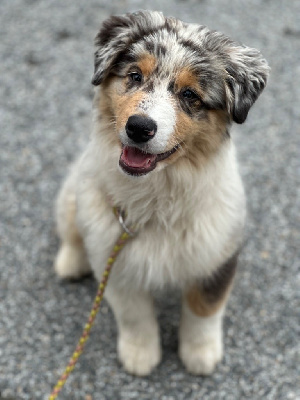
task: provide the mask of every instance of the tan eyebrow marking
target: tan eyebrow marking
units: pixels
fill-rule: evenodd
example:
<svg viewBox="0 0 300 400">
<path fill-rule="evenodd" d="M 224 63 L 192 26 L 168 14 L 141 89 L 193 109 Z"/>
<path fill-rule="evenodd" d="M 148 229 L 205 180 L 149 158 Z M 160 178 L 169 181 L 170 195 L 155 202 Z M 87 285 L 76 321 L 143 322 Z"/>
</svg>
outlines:
<svg viewBox="0 0 300 400">
<path fill-rule="evenodd" d="M 137 64 L 143 74 L 143 75 L 147 77 L 151 75 L 151 74 L 154 70 L 157 64 L 157 60 L 156 60 L 155 56 L 152 55 L 148 53 L 145 53 L 140 59 Z"/>
<path fill-rule="evenodd" d="M 179 90 L 186 87 L 195 88 L 199 94 L 199 95 L 203 96 L 203 92 L 199 84 L 199 78 L 194 72 L 187 68 L 183 68 L 178 74 L 176 78 L 175 85 L 176 89 Z"/>
</svg>

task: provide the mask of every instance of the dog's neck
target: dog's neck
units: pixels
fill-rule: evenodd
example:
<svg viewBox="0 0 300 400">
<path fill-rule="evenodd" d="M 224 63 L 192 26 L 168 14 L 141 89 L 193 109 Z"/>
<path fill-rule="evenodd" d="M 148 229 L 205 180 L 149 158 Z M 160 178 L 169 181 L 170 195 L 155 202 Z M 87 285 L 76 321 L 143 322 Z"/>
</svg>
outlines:
<svg viewBox="0 0 300 400">
<path fill-rule="evenodd" d="M 167 227 L 171 227 L 180 222 L 183 218 L 192 220 L 200 208 L 204 213 L 209 202 L 213 202 L 215 197 L 220 197 L 226 188 L 227 177 L 222 183 L 224 175 L 236 174 L 235 151 L 229 139 L 227 145 L 223 145 L 220 151 L 205 163 L 198 166 L 192 164 L 183 158 L 178 160 L 173 164 L 161 169 L 157 169 L 145 176 L 137 177 L 127 176 L 118 165 L 121 148 L 111 139 L 115 135 L 94 131 L 88 150 L 93 153 L 91 160 L 98 160 L 97 164 L 92 162 L 87 169 L 96 177 L 99 187 L 103 194 L 111 199 L 114 205 L 128 212 L 129 223 L 137 223 L 142 226 L 148 223 L 156 223 Z M 212 194 L 208 198 L 207 193 Z"/>
</svg>

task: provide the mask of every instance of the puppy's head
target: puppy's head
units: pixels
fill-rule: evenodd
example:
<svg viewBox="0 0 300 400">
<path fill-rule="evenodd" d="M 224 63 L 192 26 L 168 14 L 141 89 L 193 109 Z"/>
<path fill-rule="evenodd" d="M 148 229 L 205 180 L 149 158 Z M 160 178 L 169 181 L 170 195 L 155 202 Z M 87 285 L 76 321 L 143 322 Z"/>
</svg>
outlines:
<svg viewBox="0 0 300 400">
<path fill-rule="evenodd" d="M 186 24 L 173 18 L 165 18 L 161 13 L 144 11 L 119 17 L 112 17 L 105 21 L 96 39 L 95 72 L 92 82 L 95 86 L 101 85 L 100 105 L 102 116 L 114 122 L 116 141 L 120 147 L 120 166 L 128 174 L 138 176 L 147 174 L 155 168 L 159 169 L 183 157 L 187 157 L 192 162 L 197 162 L 198 158 L 208 157 L 217 150 L 228 137 L 228 129 L 231 122 L 244 123 L 249 110 L 265 86 L 269 70 L 266 62 L 257 50 L 239 45 L 220 33 L 209 31 L 206 27 L 193 24 Z"/>
</svg>

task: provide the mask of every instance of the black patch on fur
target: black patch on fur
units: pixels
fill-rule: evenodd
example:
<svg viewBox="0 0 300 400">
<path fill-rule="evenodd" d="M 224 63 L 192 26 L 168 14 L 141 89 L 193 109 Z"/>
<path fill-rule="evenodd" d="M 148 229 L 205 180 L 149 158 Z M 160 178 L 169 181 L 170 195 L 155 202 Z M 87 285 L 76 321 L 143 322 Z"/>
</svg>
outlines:
<svg viewBox="0 0 300 400">
<path fill-rule="evenodd" d="M 169 83 L 168 87 L 168 91 L 169 91 L 173 94 L 175 90 L 175 81 L 173 80 Z"/>
<path fill-rule="evenodd" d="M 192 118 L 194 114 L 194 111 L 192 106 L 184 99 L 179 96 L 179 103 L 182 110 L 188 115 Z"/>
<path fill-rule="evenodd" d="M 208 303 L 215 303 L 221 300 L 224 296 L 226 292 L 234 277 L 236 271 L 237 265 L 238 256 L 239 252 L 237 252 L 217 270 L 213 276 L 204 280 L 200 283 L 199 288 L 204 297 Z"/>
<path fill-rule="evenodd" d="M 163 57 L 167 54 L 167 50 L 166 46 L 165 46 L 162 44 L 157 44 L 156 49 L 156 53 L 158 57 Z"/>
<path fill-rule="evenodd" d="M 140 89 L 142 84 L 142 82 L 137 82 L 131 79 L 130 76 L 128 76 L 126 84 L 126 92 L 130 91 L 134 89 L 137 90 L 135 89 Z"/>
<path fill-rule="evenodd" d="M 120 53 L 119 53 L 115 60 L 113 65 L 112 67 L 112 71 L 115 72 L 118 70 L 125 68 L 126 68 L 129 63 L 132 63 L 137 61 L 137 58 L 132 54 L 128 52 L 130 51 L 124 51 Z"/>
<path fill-rule="evenodd" d="M 155 46 L 153 42 L 149 41 L 145 41 L 145 47 L 147 51 L 151 54 L 153 54 L 155 49 Z"/>
<path fill-rule="evenodd" d="M 155 67 L 151 74 L 152 74 L 152 76 L 160 77 L 160 79 L 164 79 L 165 77 L 165 72 L 163 71 L 161 71 L 161 67 L 158 62 L 158 64 Z"/>
<path fill-rule="evenodd" d="M 202 119 L 207 118 L 207 114 L 206 112 L 209 108 L 200 101 L 202 100 L 197 100 L 193 102 L 190 102 L 185 99 L 179 94 L 179 103 L 182 110 L 191 118 L 199 120 Z"/>
<path fill-rule="evenodd" d="M 175 18 L 173 18 L 169 17 L 165 19 L 165 22 L 164 27 L 169 34 L 173 34 L 177 39 L 178 37 L 178 31 L 174 25 L 174 22 L 176 25 L 176 21 Z"/>
<path fill-rule="evenodd" d="M 128 51 L 123 51 L 117 54 L 115 58 L 110 67 L 109 72 L 107 75 L 113 74 L 119 76 L 123 76 L 123 71 L 126 70 L 129 63 L 133 63 L 137 61 L 137 58 L 127 50 Z M 102 81 L 103 77 L 103 73 L 99 75 L 95 74 L 92 80 L 92 84 L 95 85 L 99 85 Z M 100 65 L 101 61 L 99 58 L 98 62 Z M 95 63 L 95 70 L 97 68 Z"/>
<path fill-rule="evenodd" d="M 242 57 L 236 61 L 233 56 L 226 66 L 227 77 L 225 80 L 227 86 L 233 95 L 234 101 L 232 108 L 232 119 L 236 122 L 241 124 L 246 120 L 249 110 L 256 100 L 264 88 L 266 84 L 269 71 L 266 61 L 262 58 L 260 53 L 256 50 L 247 48 L 240 46 Z"/>
<path fill-rule="evenodd" d="M 199 46 L 193 41 L 189 39 L 185 39 L 187 40 L 179 40 L 179 45 L 180 43 L 183 47 L 188 48 L 198 55 L 201 56 L 205 55 L 204 54 L 203 49 Z"/>
<path fill-rule="evenodd" d="M 180 99 L 179 102 L 181 109 L 188 115 L 192 118 L 193 116 L 193 111 L 184 100 Z"/>
<path fill-rule="evenodd" d="M 205 91 L 209 89 L 209 87 L 214 80 L 218 79 L 218 78 L 215 73 L 212 72 L 211 69 L 207 68 L 201 68 L 199 71 L 199 81 L 201 88 Z"/>
<path fill-rule="evenodd" d="M 143 89 L 144 91 L 149 92 L 153 92 L 154 88 L 154 83 L 152 79 L 151 81 L 149 81 L 146 83 L 144 88 Z"/>
<path fill-rule="evenodd" d="M 125 92 L 128 92 L 132 91 L 132 90 L 137 88 L 137 86 L 136 82 L 135 82 L 128 78 L 127 82 L 126 83 L 126 87 Z"/>
<path fill-rule="evenodd" d="M 95 42 L 96 46 L 103 46 L 113 39 L 115 37 L 116 37 L 123 27 L 124 28 L 128 28 L 129 24 L 130 21 L 122 16 L 111 16 L 110 18 L 104 21 L 101 29 L 96 37 Z"/>
</svg>

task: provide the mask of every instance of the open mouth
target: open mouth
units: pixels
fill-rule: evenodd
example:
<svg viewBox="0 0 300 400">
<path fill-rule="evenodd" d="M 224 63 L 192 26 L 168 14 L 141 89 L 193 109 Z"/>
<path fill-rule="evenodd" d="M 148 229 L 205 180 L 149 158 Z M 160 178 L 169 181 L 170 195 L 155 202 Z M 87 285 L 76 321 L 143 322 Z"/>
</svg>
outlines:
<svg viewBox="0 0 300 400">
<path fill-rule="evenodd" d="M 167 158 L 174 153 L 178 149 L 179 145 L 177 145 L 170 150 L 164 153 L 158 154 L 153 154 L 144 152 L 136 147 L 128 146 L 123 146 L 121 155 L 119 160 L 119 164 L 123 170 L 127 173 L 131 175 L 138 176 L 145 175 L 154 170 L 158 162 L 163 160 Z"/>
</svg>

